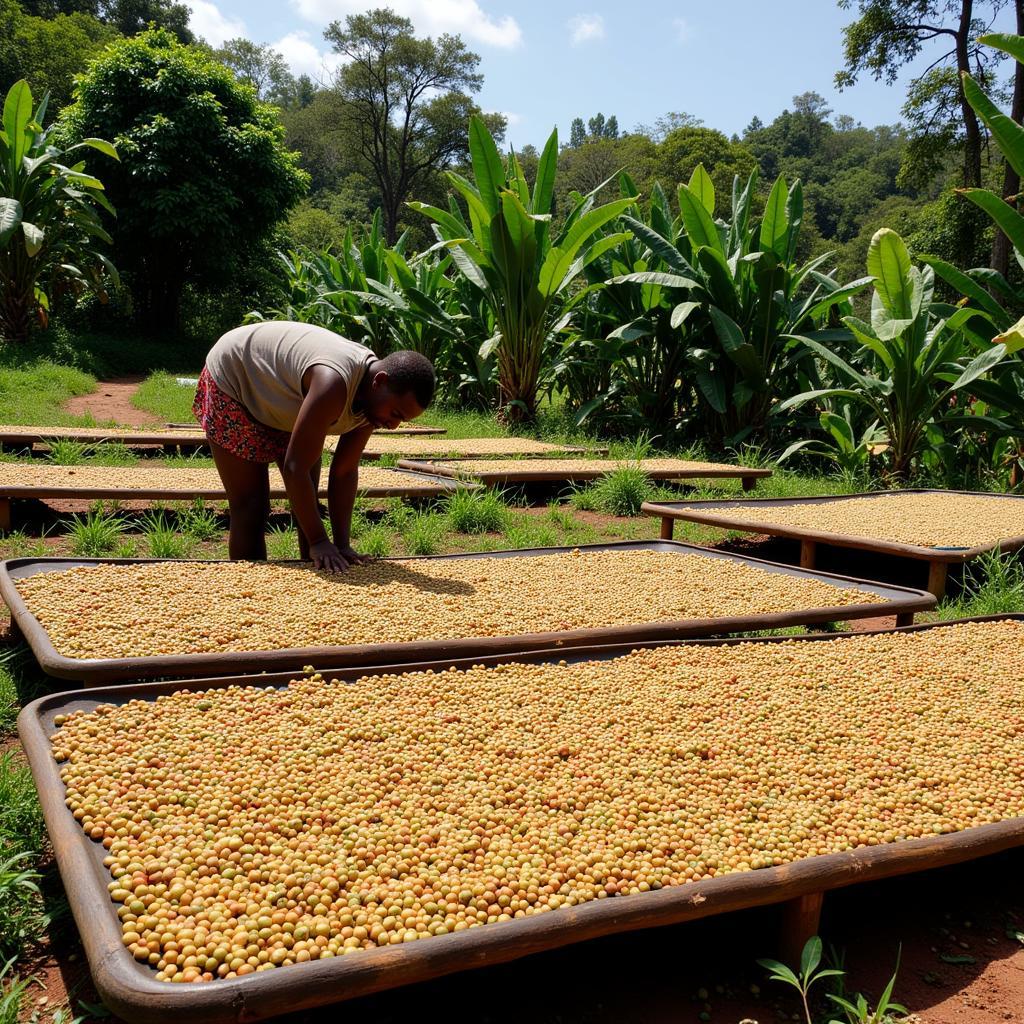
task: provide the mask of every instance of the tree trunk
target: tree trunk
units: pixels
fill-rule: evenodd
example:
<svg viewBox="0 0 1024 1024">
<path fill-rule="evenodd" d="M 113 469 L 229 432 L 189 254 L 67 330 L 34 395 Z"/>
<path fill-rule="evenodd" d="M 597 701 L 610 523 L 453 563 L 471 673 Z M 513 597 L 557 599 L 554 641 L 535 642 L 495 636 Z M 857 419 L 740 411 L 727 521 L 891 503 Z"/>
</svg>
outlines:
<svg viewBox="0 0 1024 1024">
<path fill-rule="evenodd" d="M 996 227 L 994 236 L 991 263 L 992 268 L 1005 277 L 1009 270 L 1010 243 L 1005 234 Z M 1019 124 L 1024 120 L 1024 64 L 1015 60 L 1015 68 L 1011 116 L 1014 121 Z M 1004 175 L 1002 195 L 1016 208 L 1018 204 L 1014 198 L 1020 190 L 1020 177 L 1004 156 Z M 1024 35 L 1024 0 L 1014 0 L 1017 35 Z"/>
<path fill-rule="evenodd" d="M 28 340 L 31 324 L 34 303 L 32 293 L 24 294 L 13 290 L 0 298 L 0 340 L 16 343 L 23 343 Z"/>
<path fill-rule="evenodd" d="M 980 126 L 976 114 L 968 102 L 963 89 L 962 80 L 958 78 L 958 94 L 965 125 L 963 187 L 981 187 L 981 155 L 982 151 Z M 959 25 L 956 35 L 956 52 L 958 76 L 970 72 L 969 51 L 968 47 L 971 34 L 971 23 L 973 8 L 973 0 L 963 0 Z"/>
<path fill-rule="evenodd" d="M 401 203 L 401 199 L 397 199 L 388 193 L 382 196 L 382 207 L 384 223 L 385 238 L 388 246 L 394 246 L 398 237 L 398 226 Z"/>
<path fill-rule="evenodd" d="M 141 267 L 134 296 L 136 306 L 135 319 L 141 327 L 156 334 L 176 333 L 180 325 L 180 310 L 185 274 L 184 269 L 172 254 L 165 256 L 144 261 Z"/>
</svg>

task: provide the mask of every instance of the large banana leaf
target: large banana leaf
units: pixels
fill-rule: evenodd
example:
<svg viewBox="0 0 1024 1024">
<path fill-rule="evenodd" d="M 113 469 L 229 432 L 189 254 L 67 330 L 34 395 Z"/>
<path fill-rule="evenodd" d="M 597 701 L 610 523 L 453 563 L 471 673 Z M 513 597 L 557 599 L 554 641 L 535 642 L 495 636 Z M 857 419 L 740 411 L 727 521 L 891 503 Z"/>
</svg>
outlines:
<svg viewBox="0 0 1024 1024">
<path fill-rule="evenodd" d="M 883 305 L 894 319 L 903 320 L 913 319 L 913 283 L 910 276 L 911 266 L 909 254 L 904 243 L 897 233 L 887 228 L 882 228 L 874 235 L 869 246 L 867 261 L 868 273 L 875 279 L 877 292 Z"/>
<path fill-rule="evenodd" d="M 965 96 L 968 102 L 991 132 L 1006 160 L 1019 175 L 1024 175 L 1024 129 L 1009 116 L 1001 112 L 969 74 L 963 74 L 962 79 Z"/>
</svg>

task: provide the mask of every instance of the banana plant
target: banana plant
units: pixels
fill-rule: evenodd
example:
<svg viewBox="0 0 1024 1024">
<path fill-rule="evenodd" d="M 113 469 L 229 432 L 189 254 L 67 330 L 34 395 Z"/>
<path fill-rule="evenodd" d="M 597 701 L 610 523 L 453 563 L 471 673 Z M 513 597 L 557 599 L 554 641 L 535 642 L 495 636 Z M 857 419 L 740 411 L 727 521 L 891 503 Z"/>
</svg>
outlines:
<svg viewBox="0 0 1024 1024">
<path fill-rule="evenodd" d="M 834 309 L 849 311 L 851 298 L 870 283 L 868 277 L 842 286 L 820 270 L 833 255 L 829 252 L 801 265 L 794 261 L 803 214 L 802 187 L 797 181 L 790 188 L 782 176 L 776 179 L 759 222 L 752 211 L 757 179 L 755 171 L 742 188 L 738 179 L 733 184 L 730 220 L 715 219 L 716 195 L 709 175 L 699 164 L 689 182 L 678 186 L 679 219 L 670 223 L 664 212 L 648 224 L 626 214 L 621 221 L 647 249 L 642 260 L 658 260 L 657 270 L 640 269 L 613 277 L 608 283 L 669 290 L 674 304 L 670 323 L 698 340 L 688 345 L 687 362 L 695 389 L 716 423 L 719 437 L 734 444 L 763 428 L 778 394 L 796 381 L 796 367 L 807 355 L 787 344 L 789 334 L 824 329 Z"/>
<path fill-rule="evenodd" d="M 844 385 L 806 391 L 783 401 L 776 408 L 780 412 L 821 399 L 841 398 L 866 407 L 888 437 L 888 470 L 895 481 L 907 480 L 927 441 L 927 429 L 958 414 L 953 401 L 958 392 L 975 383 L 1006 356 L 1005 344 L 993 344 L 972 359 L 964 328 L 974 317 L 989 321 L 988 313 L 965 306 L 945 315 L 949 308 L 933 302 L 934 272 L 927 264 L 923 270 L 913 266 L 905 245 L 897 233 L 885 227 L 873 235 L 866 265 L 874 285 L 870 324 L 852 315 L 842 319 L 860 346 L 867 364 L 860 370 L 815 337 L 794 335 L 791 340 L 823 361 Z"/>
<path fill-rule="evenodd" d="M 861 428 L 850 402 L 846 402 L 837 408 L 830 404 L 819 415 L 819 425 L 829 441 L 815 438 L 798 441 L 788 446 L 776 461 L 780 465 L 799 451 L 817 458 L 822 458 L 833 463 L 847 481 L 855 488 L 863 485 L 868 480 L 871 457 L 888 449 L 888 440 L 877 418 Z"/>
<path fill-rule="evenodd" d="M 687 296 L 684 290 L 656 283 L 641 285 L 621 282 L 624 275 L 642 271 L 666 271 L 665 263 L 634 233 L 623 237 L 584 269 L 590 290 L 575 316 L 573 328 L 563 340 L 553 374 L 575 412 L 577 426 L 590 420 L 621 434 L 635 434 L 637 430 L 652 429 L 665 437 L 683 424 L 692 391 L 679 385 L 686 375 L 690 341 L 686 332 L 687 311 L 673 316 L 674 310 Z M 673 245 L 682 227 L 678 217 L 674 222 L 668 198 L 659 183 L 655 182 L 648 204 L 635 203 L 625 211 L 632 224 L 640 224 L 649 231 L 660 232 Z M 619 174 L 619 192 L 624 199 L 637 195 L 637 189 L 628 173 Z M 618 222 L 604 227 L 605 235 L 621 233 Z"/>
<path fill-rule="evenodd" d="M 35 110 L 29 85 L 23 79 L 12 86 L 5 99 L 0 137 L 0 337 L 17 342 L 26 340 L 34 318 L 45 325 L 53 297 L 63 289 L 78 293 L 89 288 L 105 302 L 109 283 L 118 284 L 117 272 L 108 258 L 95 244 L 112 241 L 100 222 L 99 209 L 114 213 L 100 180 L 86 172 L 84 161 L 67 162 L 70 154 L 87 147 L 117 160 L 116 148 L 105 140 L 90 138 L 63 151 L 52 138 L 53 126 L 43 128 L 47 105 L 47 95 Z"/>
<path fill-rule="evenodd" d="M 1017 319 L 1024 310 L 1024 292 L 1012 285 L 1000 274 L 987 268 L 978 268 L 962 272 L 939 259 L 924 257 L 938 275 L 963 296 L 963 301 L 988 313 L 1000 333 L 995 339 L 1005 344 L 1009 357 L 993 370 L 991 380 L 978 381 L 973 388 L 978 398 L 1003 419 L 1011 436 L 1000 439 L 999 446 L 1009 454 L 1011 484 L 1016 484 L 1024 474 L 1021 468 L 1024 463 L 1024 360 L 1021 355 L 1024 344 L 1023 320 Z M 1024 128 L 1010 116 L 1000 111 L 970 75 L 963 75 L 965 97 L 991 133 L 1005 159 L 1020 175 L 1024 175 Z M 1015 205 L 988 189 L 964 189 L 961 193 L 986 212 L 1010 241 L 1019 264 L 1024 268 L 1024 218 Z M 979 41 L 1007 53 L 1019 63 L 1024 63 L 1024 36 L 992 32 L 981 37 Z M 986 339 L 974 337 L 976 345 L 984 348 Z"/>
<path fill-rule="evenodd" d="M 551 134 L 540 159 L 532 193 L 513 152 L 504 165 L 494 141 L 481 117 L 471 118 L 469 140 L 473 181 L 451 171 L 446 178 L 465 203 L 465 213 L 453 198 L 447 210 L 419 202 L 408 204 L 431 220 L 436 237 L 448 247 L 457 270 L 486 301 L 498 331 L 479 353 L 485 358 L 492 350 L 498 355 L 499 412 L 508 421 L 531 420 L 536 414 L 538 396 L 549 368 L 544 359 L 552 351 L 552 338 L 568 324 L 572 311 L 585 294 L 585 289 L 573 289 L 574 282 L 590 263 L 619 238 L 598 237 L 601 228 L 618 217 L 636 197 L 596 206 L 595 192 L 575 199 L 559 231 L 552 228 L 552 211 L 558 152 L 557 130 Z"/>
</svg>

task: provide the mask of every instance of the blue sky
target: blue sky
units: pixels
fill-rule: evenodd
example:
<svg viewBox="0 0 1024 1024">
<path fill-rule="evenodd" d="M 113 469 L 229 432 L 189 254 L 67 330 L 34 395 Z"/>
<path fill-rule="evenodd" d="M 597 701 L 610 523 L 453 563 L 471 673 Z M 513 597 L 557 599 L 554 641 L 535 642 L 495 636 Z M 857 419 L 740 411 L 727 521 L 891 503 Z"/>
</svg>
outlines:
<svg viewBox="0 0 1024 1024">
<path fill-rule="evenodd" d="M 907 74 L 894 87 L 865 78 L 841 94 L 832 86 L 834 73 L 841 65 L 841 28 L 854 17 L 831 0 L 720 0 L 716 3 L 573 0 L 390 0 L 388 6 L 411 19 L 420 34 L 458 33 L 480 57 L 485 84 L 478 100 L 484 109 L 504 112 L 509 117 L 509 142 L 541 145 L 555 124 L 566 141 L 572 117 L 615 114 L 623 131 L 650 123 L 667 111 L 684 111 L 729 134 L 741 131 L 755 114 L 767 122 L 789 105 L 795 94 L 812 90 L 823 94 L 836 114 L 848 114 L 868 126 L 899 121 Z M 285 55 L 294 70 L 323 80 L 336 65 L 321 34 L 329 22 L 374 5 L 362 0 L 255 0 L 185 0 L 192 9 L 192 29 L 215 45 L 237 34 L 273 46 Z"/>
</svg>

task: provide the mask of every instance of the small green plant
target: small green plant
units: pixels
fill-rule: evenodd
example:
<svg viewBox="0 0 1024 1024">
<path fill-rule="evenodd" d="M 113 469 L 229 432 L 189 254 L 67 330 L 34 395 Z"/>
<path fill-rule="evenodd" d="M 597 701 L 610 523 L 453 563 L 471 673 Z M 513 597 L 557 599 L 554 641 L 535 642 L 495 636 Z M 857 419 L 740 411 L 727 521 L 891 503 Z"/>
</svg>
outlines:
<svg viewBox="0 0 1024 1024">
<path fill-rule="evenodd" d="M 579 525 L 574 516 L 557 501 L 553 501 L 548 504 L 546 518 L 551 524 L 564 531 L 570 531 L 576 529 Z"/>
<path fill-rule="evenodd" d="M 273 560 L 298 560 L 300 555 L 297 531 L 292 527 L 273 526 L 267 533 L 267 550 L 269 558 Z"/>
<path fill-rule="evenodd" d="M 578 511 L 598 511 L 598 502 L 596 490 L 594 485 L 573 485 L 568 499 L 571 506 Z"/>
<path fill-rule="evenodd" d="M 441 546 L 445 530 L 446 522 L 443 516 L 430 512 L 418 511 L 409 518 L 402 533 L 403 540 L 409 554 L 423 556 L 436 554 Z"/>
<path fill-rule="evenodd" d="M 939 615 L 944 618 L 955 618 L 1018 612 L 1024 609 L 1024 567 L 1018 557 L 994 551 L 986 553 L 973 562 L 965 569 L 962 592 L 957 599 L 944 602 L 939 609 Z"/>
<path fill-rule="evenodd" d="M 146 540 L 149 556 L 157 558 L 187 558 L 194 543 L 192 538 L 179 534 L 168 520 L 165 511 L 152 511 L 140 520 Z"/>
<path fill-rule="evenodd" d="M 135 558 L 138 556 L 138 544 L 135 538 L 130 536 L 124 538 L 117 544 L 112 553 L 112 557 L 120 559 Z"/>
<path fill-rule="evenodd" d="M 94 453 L 95 446 L 65 438 L 54 438 L 47 441 L 48 447 L 47 459 L 52 463 L 58 465 L 81 465 Z"/>
<path fill-rule="evenodd" d="M 354 539 L 359 537 L 367 531 L 371 525 L 364 511 L 357 507 L 353 511 L 350 524 L 350 537 Z"/>
<path fill-rule="evenodd" d="M 394 499 L 384 514 L 383 520 L 389 527 L 400 532 L 404 532 L 407 524 L 414 514 L 410 507 L 404 503 L 399 499 Z"/>
<path fill-rule="evenodd" d="M 381 454 L 375 462 L 375 465 L 380 468 L 396 468 L 400 457 L 398 453 L 390 453 L 386 452 Z"/>
<path fill-rule="evenodd" d="M 77 515 L 73 517 L 69 529 L 72 553 L 79 556 L 90 557 L 101 557 L 111 554 L 127 527 L 126 521 L 98 509 L 93 509 L 84 517 Z"/>
<path fill-rule="evenodd" d="M 183 532 L 198 541 L 209 541 L 219 538 L 223 531 L 216 511 L 206 506 L 201 498 L 196 498 L 191 505 L 179 515 L 179 523 Z"/>
<path fill-rule="evenodd" d="M 624 465 L 598 480 L 593 487 L 596 509 L 608 515 L 623 516 L 638 516 L 642 503 L 651 499 L 653 487 L 651 480 L 638 465 Z"/>
<path fill-rule="evenodd" d="M 7 558 L 34 557 L 44 557 L 46 552 L 45 538 L 53 527 L 46 527 L 38 537 L 29 536 L 22 528 L 7 534 L 0 546 Z"/>
<path fill-rule="evenodd" d="M 12 957 L 0 969 L 0 1024 L 18 1024 L 21 1017 L 21 1010 L 27 999 L 26 991 L 33 982 L 32 978 L 22 979 L 13 974 L 13 965 L 16 959 Z"/>
<path fill-rule="evenodd" d="M 41 898 L 38 884 L 39 874 L 28 866 L 35 855 L 30 851 L 25 851 L 0 860 L 0 956 L 17 956 L 39 931 Z"/>
<path fill-rule="evenodd" d="M 895 969 L 873 1011 L 864 995 L 857 993 L 846 998 L 844 986 L 846 971 L 839 968 L 820 968 L 822 957 L 822 942 L 818 936 L 811 936 L 802 949 L 798 973 L 776 960 L 760 959 L 756 962 L 768 971 L 770 979 L 789 985 L 800 992 L 806 1024 L 816 1024 L 810 1006 L 810 989 L 822 979 L 833 978 L 840 984 L 839 993 L 827 993 L 827 997 L 835 1003 L 843 1013 L 844 1020 L 830 1019 L 828 1024 L 891 1024 L 898 1017 L 906 1016 L 909 1011 L 902 1005 L 892 1001 L 892 994 L 899 968 L 899 952 Z"/>
<path fill-rule="evenodd" d="M 392 541 L 392 532 L 382 525 L 374 525 L 368 527 L 360 536 L 358 546 L 360 553 L 376 558 L 387 557 L 390 553 Z"/>
<path fill-rule="evenodd" d="M 498 493 L 492 490 L 486 490 L 457 490 L 448 495 L 444 504 L 444 513 L 452 530 L 462 533 L 502 532 L 508 517 L 508 510 Z"/>
<path fill-rule="evenodd" d="M 610 455 L 615 458 L 638 462 L 651 456 L 654 449 L 654 442 L 659 438 L 651 436 L 647 431 L 642 431 L 636 438 L 629 441 L 622 441 L 612 444 L 610 448 Z"/>
<path fill-rule="evenodd" d="M 523 518 L 508 527 L 504 532 L 505 541 L 508 548 L 513 549 L 549 547 L 557 546 L 558 540 L 551 528 L 544 523 Z"/>
<path fill-rule="evenodd" d="M 94 462 L 113 466 L 122 465 L 134 465 L 140 461 L 139 455 L 122 442 L 114 442 L 109 441 L 96 445 L 91 455 Z"/>
</svg>

